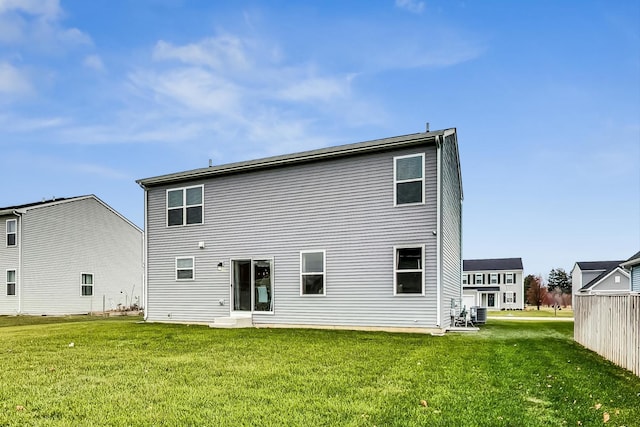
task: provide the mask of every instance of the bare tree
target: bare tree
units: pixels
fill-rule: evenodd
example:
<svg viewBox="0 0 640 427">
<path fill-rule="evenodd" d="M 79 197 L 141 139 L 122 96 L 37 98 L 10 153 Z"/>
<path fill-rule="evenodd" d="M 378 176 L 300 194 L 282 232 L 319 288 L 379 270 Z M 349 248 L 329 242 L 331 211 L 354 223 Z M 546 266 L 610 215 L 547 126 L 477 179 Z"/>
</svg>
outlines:
<svg viewBox="0 0 640 427">
<path fill-rule="evenodd" d="M 547 294 L 547 290 L 543 283 L 541 276 L 537 275 L 530 282 L 529 288 L 527 292 L 527 299 L 530 304 L 536 305 L 538 311 L 545 300 Z"/>
</svg>

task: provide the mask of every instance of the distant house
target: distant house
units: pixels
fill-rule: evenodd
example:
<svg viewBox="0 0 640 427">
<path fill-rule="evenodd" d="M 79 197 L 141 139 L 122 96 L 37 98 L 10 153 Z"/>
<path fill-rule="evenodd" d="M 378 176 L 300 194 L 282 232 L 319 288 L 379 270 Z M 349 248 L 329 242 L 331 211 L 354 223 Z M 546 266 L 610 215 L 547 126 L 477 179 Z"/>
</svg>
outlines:
<svg viewBox="0 0 640 427">
<path fill-rule="evenodd" d="M 572 288 L 574 294 L 584 294 L 601 293 L 627 291 L 630 289 L 629 273 L 625 268 L 620 266 L 624 261 L 618 260 L 616 261 L 600 261 L 576 262 L 571 272 L 572 278 Z"/>
<path fill-rule="evenodd" d="M 630 271 L 630 290 L 633 292 L 640 292 L 640 251 L 639 251 L 624 262 L 620 266 L 627 269 Z"/>
<path fill-rule="evenodd" d="M 6 280 L 0 296 L 0 314 L 58 315 L 86 313 L 112 309 L 141 302 L 143 279 L 142 253 L 143 247 L 143 234 L 141 230 L 94 195 L 57 199 L 22 205 L 0 208 L 0 223 L 5 231 L 5 242 L 0 245 L 0 268 Z"/>
<path fill-rule="evenodd" d="M 498 259 L 484 259 L 464 260 L 462 281 L 463 289 L 463 304 L 468 307 L 475 306 L 485 307 L 489 310 L 513 309 L 522 310 L 525 302 L 522 258 L 500 258 Z"/>
<path fill-rule="evenodd" d="M 148 321 L 207 323 L 217 326 L 249 325 L 282 327 L 291 326 L 428 330 L 449 327 L 451 300 L 461 298 L 461 214 L 462 190 L 456 130 L 448 130 L 420 133 L 200 169 L 138 180 L 145 192 L 147 278 L 146 317 Z"/>
</svg>

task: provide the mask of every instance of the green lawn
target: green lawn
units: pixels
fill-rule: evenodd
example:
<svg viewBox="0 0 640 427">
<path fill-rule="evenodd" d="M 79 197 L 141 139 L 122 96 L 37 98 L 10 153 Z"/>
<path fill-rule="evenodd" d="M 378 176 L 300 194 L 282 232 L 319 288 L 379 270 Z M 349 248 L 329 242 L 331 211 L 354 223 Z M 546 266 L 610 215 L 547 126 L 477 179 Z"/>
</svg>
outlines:
<svg viewBox="0 0 640 427">
<path fill-rule="evenodd" d="M 109 425 L 316 426 L 552 426 L 601 425 L 606 412 L 611 418 L 609 425 L 637 426 L 640 419 L 640 378 L 611 364 L 571 341 L 573 322 L 521 322 L 493 321 L 476 334 L 448 334 L 442 338 L 428 335 L 319 330 L 255 329 L 224 330 L 195 326 L 138 323 L 136 318 L 117 318 L 78 321 L 42 319 L 45 323 L 10 327 L 12 318 L 0 318 L 0 425 L 77 426 Z"/>
<path fill-rule="evenodd" d="M 533 307 L 528 307 L 524 310 L 507 310 L 487 311 L 487 316 L 492 317 L 542 317 L 540 318 L 549 317 L 562 317 L 573 318 L 574 314 L 571 307 L 563 308 L 554 312 L 554 308 L 542 307 L 538 311 L 535 306 Z"/>
</svg>

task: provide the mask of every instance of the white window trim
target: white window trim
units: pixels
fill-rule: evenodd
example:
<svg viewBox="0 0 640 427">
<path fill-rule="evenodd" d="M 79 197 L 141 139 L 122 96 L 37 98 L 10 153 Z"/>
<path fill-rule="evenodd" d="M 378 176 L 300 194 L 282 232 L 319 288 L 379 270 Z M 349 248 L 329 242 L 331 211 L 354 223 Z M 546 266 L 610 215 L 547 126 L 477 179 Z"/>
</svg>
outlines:
<svg viewBox="0 0 640 427">
<path fill-rule="evenodd" d="M 81 272 L 80 275 L 80 296 L 84 298 L 89 298 L 94 296 L 95 292 L 95 276 L 93 273 Z M 83 285 L 84 286 L 91 286 L 91 291 L 92 289 L 91 295 L 83 295 L 82 290 Z M 92 281 L 91 285 L 85 284 L 83 282 L 83 276 L 85 276 L 86 275 L 90 275 L 92 280 Z"/>
<path fill-rule="evenodd" d="M 409 244 L 405 245 L 398 245 L 393 247 L 393 295 L 400 297 L 421 297 L 425 295 L 425 252 L 426 252 L 424 244 Z M 397 272 L 421 272 L 421 293 L 397 293 Z M 409 269 L 397 270 L 397 253 L 398 249 L 407 249 L 410 248 L 421 248 L 421 269 Z"/>
<path fill-rule="evenodd" d="M 490 273 L 489 278 L 489 284 L 498 284 L 499 279 L 498 278 L 498 273 Z M 495 276 L 495 283 L 493 280 Z"/>
<path fill-rule="evenodd" d="M 199 226 L 205 224 L 205 217 L 204 202 L 205 198 L 204 189 L 204 185 L 197 185 L 193 186 L 181 187 L 170 188 L 166 190 L 165 197 L 165 206 L 166 226 L 167 228 L 182 227 Z M 172 191 L 176 191 L 181 189 L 183 192 L 183 202 L 182 206 L 183 214 L 183 223 L 180 225 L 169 225 L 169 209 L 178 209 L 178 207 L 169 208 L 169 198 L 168 193 Z M 199 187 L 202 189 L 202 203 L 186 206 L 186 193 L 188 189 L 197 188 Z M 202 208 L 202 223 L 187 224 L 187 207 L 196 207 L 199 206 Z"/>
<path fill-rule="evenodd" d="M 326 272 L 326 250 L 310 250 L 300 251 L 299 265 L 300 281 L 300 297 L 322 297 L 326 296 L 327 287 Z M 303 263 L 303 255 L 308 253 L 323 253 L 323 272 L 309 272 L 303 273 L 302 269 Z M 321 274 L 323 277 L 323 292 L 320 294 L 307 294 L 303 292 L 303 275 L 317 275 Z"/>
<path fill-rule="evenodd" d="M 469 285 L 469 274 L 463 274 L 462 277 L 462 284 L 465 285 Z"/>
<path fill-rule="evenodd" d="M 413 206 L 420 205 L 424 205 L 426 197 L 425 192 L 425 153 L 417 153 L 413 154 L 400 156 L 394 156 L 393 161 L 393 187 L 394 207 Z M 416 156 L 421 156 L 422 172 L 422 177 L 419 179 L 397 180 L 397 160 L 405 158 L 418 157 Z M 421 189 L 422 201 L 414 203 L 409 203 L 397 204 L 397 185 L 400 183 L 415 182 L 420 180 L 421 184 Z"/>
<path fill-rule="evenodd" d="M 17 232 L 17 220 L 15 219 L 8 219 L 6 220 L 5 229 L 6 233 L 5 242 L 6 247 L 15 247 L 18 245 Z M 11 245 L 8 244 L 8 237 L 11 233 L 15 235 L 15 244 Z M 9 223 L 15 223 L 14 227 L 15 231 L 10 233 L 8 230 L 9 230 Z"/>
<path fill-rule="evenodd" d="M 5 272 L 5 281 L 6 279 L 5 288 L 5 295 L 8 297 L 16 297 L 17 295 L 17 283 L 18 279 L 17 274 L 17 270 L 15 269 L 7 269 Z M 8 285 L 13 283 L 14 287 L 14 294 L 9 296 L 8 291 Z M 8 272 L 10 272 L 11 271 L 15 272 L 14 273 L 14 281 L 12 282 L 8 281 Z"/>
<path fill-rule="evenodd" d="M 183 256 L 179 257 L 175 257 L 175 281 L 182 282 L 196 281 L 196 270 L 195 257 L 193 256 Z M 179 258 L 180 260 L 185 259 L 191 259 L 192 261 L 192 278 L 186 279 L 179 279 L 178 276 L 178 262 Z M 189 270 L 187 269 L 181 268 L 180 270 Z"/>
<path fill-rule="evenodd" d="M 509 284 L 510 285 L 515 284 L 515 273 L 509 272 L 508 271 L 505 275 L 505 284 Z M 510 280 L 512 281 L 509 281 Z"/>
<path fill-rule="evenodd" d="M 515 295 L 515 291 L 505 291 L 505 304 L 514 304 Z M 511 299 L 511 301 L 508 300 Z"/>
<path fill-rule="evenodd" d="M 476 285 L 484 285 L 484 274 L 482 273 L 474 273 L 474 280 Z M 480 282 L 477 281 L 479 275 L 480 277 Z"/>
</svg>

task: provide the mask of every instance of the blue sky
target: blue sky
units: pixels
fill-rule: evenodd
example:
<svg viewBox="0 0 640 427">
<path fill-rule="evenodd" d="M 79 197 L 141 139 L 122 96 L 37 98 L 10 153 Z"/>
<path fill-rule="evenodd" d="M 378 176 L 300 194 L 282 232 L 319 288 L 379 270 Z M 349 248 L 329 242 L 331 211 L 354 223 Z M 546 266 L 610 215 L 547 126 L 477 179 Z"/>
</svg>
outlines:
<svg viewBox="0 0 640 427">
<path fill-rule="evenodd" d="M 546 275 L 554 266 L 570 270 L 575 261 L 625 259 L 640 249 L 640 3 L 636 1 L 494 1 L 417 0 L 296 2 L 288 1 L 72 0 L 0 0 L 0 141 L 3 176 L 0 207 L 51 198 L 95 194 L 137 224 L 143 227 L 143 194 L 134 179 L 208 166 L 209 159 L 218 164 L 424 131 L 426 121 L 433 129 L 458 128 L 464 190 L 464 258 L 523 257 L 525 272 Z"/>
</svg>

